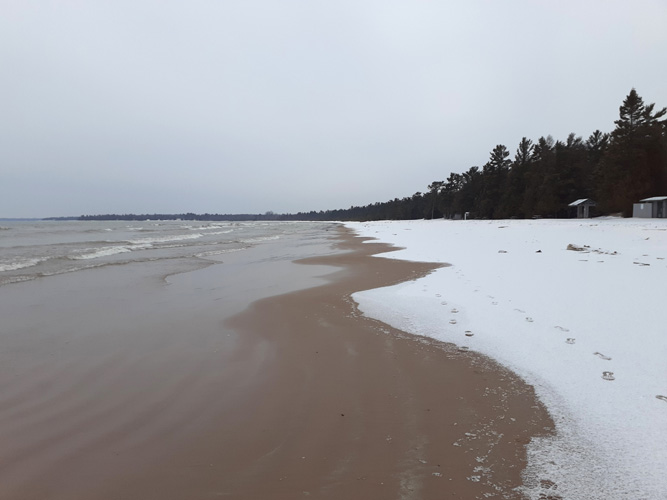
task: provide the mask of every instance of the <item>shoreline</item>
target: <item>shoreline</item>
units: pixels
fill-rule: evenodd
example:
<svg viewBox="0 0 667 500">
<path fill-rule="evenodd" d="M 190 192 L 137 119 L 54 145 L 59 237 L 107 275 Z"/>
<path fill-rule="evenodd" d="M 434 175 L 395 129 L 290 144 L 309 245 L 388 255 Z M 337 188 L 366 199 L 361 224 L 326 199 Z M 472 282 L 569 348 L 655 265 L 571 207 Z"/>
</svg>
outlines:
<svg viewBox="0 0 667 500">
<path fill-rule="evenodd" d="M 519 491 L 528 441 L 554 427 L 530 386 L 491 360 L 444 343 L 397 331 L 360 313 L 351 297 L 354 292 L 417 279 L 441 265 L 373 257 L 396 249 L 383 243 L 369 243 L 340 226 L 340 230 L 309 233 L 224 256 L 222 264 L 168 277 L 170 286 L 163 286 L 161 265 L 84 271 L 0 289 L 5 300 L 0 402 L 0 435 L 4 445 L 0 458 L 0 497 L 14 499 L 207 498 L 225 496 L 236 499 L 313 497 L 324 498 L 523 498 Z"/>
<path fill-rule="evenodd" d="M 529 463 L 524 475 L 527 496 L 558 496 L 574 500 L 603 500 L 633 498 L 661 498 L 667 484 L 663 471 L 667 462 L 667 448 L 655 437 L 667 433 L 665 374 L 667 339 L 664 334 L 667 311 L 662 305 L 662 289 L 667 276 L 667 230 L 664 219 L 596 219 L 589 220 L 389 221 L 347 224 L 363 236 L 371 236 L 401 249 L 385 256 L 408 261 L 450 262 L 453 266 L 442 268 L 415 283 L 406 282 L 393 287 L 365 291 L 354 295 L 363 313 L 408 332 L 464 346 L 498 361 L 535 387 L 536 393 L 558 427 L 554 435 L 533 439 L 528 447 Z M 448 307 L 442 307 L 440 297 L 446 298 Z"/>
<path fill-rule="evenodd" d="M 159 488 L 150 493 L 174 499 L 191 493 L 195 485 L 235 499 L 312 497 L 360 499 L 377 498 L 524 498 L 518 491 L 525 462 L 525 446 L 535 435 L 542 435 L 553 425 L 529 386 L 507 370 L 487 358 L 457 349 L 451 345 L 409 335 L 361 315 L 350 297 L 356 291 L 417 279 L 440 265 L 380 259 L 372 256 L 395 248 L 379 243 L 368 243 L 343 228 L 337 246 L 342 253 L 299 260 L 300 264 L 338 267 L 324 285 L 259 300 L 227 322 L 242 337 L 264 346 L 261 380 L 249 389 L 248 400 L 225 415 L 224 424 L 190 443 L 183 455 L 196 457 L 204 466 L 191 469 L 185 482 L 181 474 L 172 474 L 165 480 L 163 466 L 137 480 L 142 484 L 152 477 Z"/>
</svg>

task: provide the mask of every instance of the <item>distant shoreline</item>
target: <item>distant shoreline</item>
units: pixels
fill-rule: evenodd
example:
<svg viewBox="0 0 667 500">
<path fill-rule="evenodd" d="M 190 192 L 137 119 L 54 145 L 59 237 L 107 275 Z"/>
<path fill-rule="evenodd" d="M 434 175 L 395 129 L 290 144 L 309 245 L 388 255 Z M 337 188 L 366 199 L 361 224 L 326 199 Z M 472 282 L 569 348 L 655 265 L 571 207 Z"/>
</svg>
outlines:
<svg viewBox="0 0 667 500">
<path fill-rule="evenodd" d="M 46 219 L 38 218 L 0 218 L 0 222 L 4 222 L 3 221 L 7 222 L 18 221 L 18 222 L 23 221 L 37 221 L 44 220 Z"/>
<path fill-rule="evenodd" d="M 210 221 L 245 221 L 268 220 L 314 220 L 303 214 L 276 214 L 272 213 L 260 214 L 211 214 L 207 213 L 203 214 L 188 213 L 180 214 L 157 214 L 112 214 L 90 215 L 84 215 L 77 217 L 50 217 L 42 220 L 70 220 L 93 221 L 122 220 L 142 221 L 149 220 L 187 220 Z"/>
</svg>

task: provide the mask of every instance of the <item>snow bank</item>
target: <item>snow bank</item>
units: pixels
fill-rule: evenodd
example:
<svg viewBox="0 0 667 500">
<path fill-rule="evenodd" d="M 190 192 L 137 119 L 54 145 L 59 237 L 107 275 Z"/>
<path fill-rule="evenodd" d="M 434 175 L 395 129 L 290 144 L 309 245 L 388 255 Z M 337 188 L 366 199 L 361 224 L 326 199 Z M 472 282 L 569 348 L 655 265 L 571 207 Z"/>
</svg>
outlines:
<svg viewBox="0 0 667 500">
<path fill-rule="evenodd" d="M 651 499 L 667 498 L 667 232 L 667 220 L 595 219 L 591 220 L 431 221 L 389 221 L 347 224 L 361 236 L 370 236 L 405 249 L 381 257 L 452 264 L 420 280 L 354 294 L 362 312 L 403 330 L 457 344 L 488 355 L 517 373 L 533 385 L 557 424 L 557 437 L 535 439 L 529 447 L 530 462 L 525 479 L 527 496 L 537 499 L 556 494 L 570 500 Z"/>
</svg>

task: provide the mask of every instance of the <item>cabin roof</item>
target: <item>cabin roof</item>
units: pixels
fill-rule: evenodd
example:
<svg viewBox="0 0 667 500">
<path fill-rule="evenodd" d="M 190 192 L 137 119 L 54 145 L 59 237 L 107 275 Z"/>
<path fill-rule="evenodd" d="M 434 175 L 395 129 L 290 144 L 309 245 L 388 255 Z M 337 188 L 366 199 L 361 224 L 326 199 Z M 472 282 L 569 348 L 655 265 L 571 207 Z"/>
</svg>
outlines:
<svg viewBox="0 0 667 500">
<path fill-rule="evenodd" d="M 640 200 L 642 202 L 647 202 L 662 201 L 667 200 L 667 196 L 659 196 L 655 197 L 652 197 Z"/>
<path fill-rule="evenodd" d="M 568 205 L 568 206 L 573 207 L 581 205 L 587 203 L 591 205 L 595 205 L 595 202 L 592 200 L 588 198 L 583 198 L 585 199 L 580 199 L 573 202 Z"/>
</svg>

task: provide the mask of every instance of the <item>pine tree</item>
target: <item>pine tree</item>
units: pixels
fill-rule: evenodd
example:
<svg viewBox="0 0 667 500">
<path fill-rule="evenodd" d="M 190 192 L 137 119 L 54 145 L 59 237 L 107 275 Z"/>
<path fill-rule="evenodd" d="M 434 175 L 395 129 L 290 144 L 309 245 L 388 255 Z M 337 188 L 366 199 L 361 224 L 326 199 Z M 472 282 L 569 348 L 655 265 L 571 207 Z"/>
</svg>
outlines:
<svg viewBox="0 0 667 500">
<path fill-rule="evenodd" d="M 594 167 L 598 164 L 609 144 L 610 135 L 606 133 L 603 133 L 599 130 L 597 130 L 591 134 L 586 142 L 586 146 L 588 150 L 589 161 Z"/>
<path fill-rule="evenodd" d="M 464 175 L 452 172 L 447 179 L 441 190 L 442 196 L 440 207 L 441 212 L 445 218 L 452 218 L 456 212 L 455 207 L 455 200 L 458 193 L 462 188 L 463 182 L 463 176 Z"/>
<path fill-rule="evenodd" d="M 558 142 L 556 146 L 556 193 L 559 205 L 556 213 L 559 216 L 568 216 L 568 204 L 573 201 L 580 198 L 587 198 L 592 196 L 590 183 L 588 180 L 588 154 L 583 138 L 571 132 L 565 142 Z"/>
<path fill-rule="evenodd" d="M 497 145 L 490 154 L 489 161 L 483 166 L 483 188 L 479 205 L 480 215 L 484 218 L 497 218 L 500 214 L 500 204 L 505 186 L 507 177 L 511 165 L 510 154 L 505 145 Z"/>
<path fill-rule="evenodd" d="M 528 181 L 527 188 L 524 198 L 524 212 L 527 214 L 538 215 L 552 215 L 557 206 L 557 202 L 554 189 L 555 181 L 555 140 L 550 135 L 540 137 L 534 147 L 533 154 L 533 164 Z"/>
<path fill-rule="evenodd" d="M 429 192 L 429 197 L 431 200 L 431 206 L 430 219 L 434 219 L 436 209 L 439 203 L 439 196 L 444 184 L 444 181 L 434 181 L 428 186 Z M 438 217 L 442 217 L 442 214 L 438 213 Z"/>
<path fill-rule="evenodd" d="M 667 107 L 653 114 L 655 104 L 645 105 L 642 99 L 633 88 L 623 102 L 619 109 L 620 118 L 614 122 L 616 124 L 616 128 L 612 134 L 613 139 L 631 139 L 636 138 L 637 134 L 647 130 L 655 125 L 664 124 L 664 121 L 658 120 L 667 114 Z"/>
<path fill-rule="evenodd" d="M 645 105 L 643 100 L 633 88 L 623 102 L 619 109 L 619 119 L 615 121 L 616 129 L 611 133 L 609 146 L 602 158 L 597 169 L 598 197 L 603 210 L 610 212 L 621 212 L 627 216 L 631 214 L 632 204 L 643 198 L 660 194 L 667 188 L 667 143 L 665 137 L 665 119 L 661 120 L 667 113 L 667 108 L 654 112 L 655 104 Z"/>
<path fill-rule="evenodd" d="M 478 202 L 481 196 L 482 186 L 482 173 L 477 166 L 474 166 L 462 174 L 462 181 L 461 188 L 455 197 L 453 205 L 453 212 L 462 215 L 469 211 L 474 218 L 477 214 Z"/>
<path fill-rule="evenodd" d="M 532 141 L 523 136 L 519 144 L 510 170 L 508 174 L 506 188 L 502 196 L 500 214 L 501 217 L 525 217 L 523 202 L 526 186 L 527 175 L 533 160 L 533 151 L 534 147 Z"/>
</svg>

